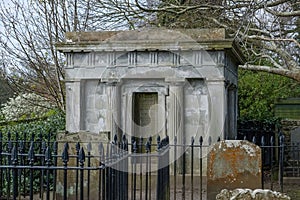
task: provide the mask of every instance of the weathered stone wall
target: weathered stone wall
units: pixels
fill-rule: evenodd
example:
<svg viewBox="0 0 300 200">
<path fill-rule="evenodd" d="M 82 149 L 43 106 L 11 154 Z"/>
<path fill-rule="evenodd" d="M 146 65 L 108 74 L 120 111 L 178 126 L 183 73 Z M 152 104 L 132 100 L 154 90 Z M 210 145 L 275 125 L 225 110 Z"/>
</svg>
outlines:
<svg viewBox="0 0 300 200">
<path fill-rule="evenodd" d="M 87 147 L 89 143 L 91 144 L 90 148 L 90 153 L 92 156 L 90 159 L 90 167 L 99 167 L 99 163 L 100 163 L 98 147 L 101 141 L 105 150 L 106 146 L 109 142 L 107 133 L 95 134 L 88 132 L 68 133 L 62 132 L 57 134 L 58 150 L 58 154 L 62 154 L 64 147 L 64 145 L 67 141 L 69 144 L 69 148 L 68 152 L 70 156 L 68 164 L 69 167 L 76 167 L 77 163 L 77 159 L 75 155 L 77 154 L 76 143 L 79 142 L 84 151 L 86 156 L 85 161 L 85 167 L 87 167 L 88 153 L 88 149 Z M 99 174 L 102 171 L 98 170 L 90 170 L 90 179 L 88 180 L 88 170 L 84 170 L 84 180 L 83 178 L 84 186 L 84 199 L 87 199 L 87 184 L 89 180 L 90 187 L 90 199 L 98 199 Z M 67 199 L 76 199 L 76 185 L 77 187 L 77 193 L 79 197 L 80 189 L 80 170 L 70 170 L 69 168 L 67 175 Z M 56 199 L 63 199 L 64 185 L 64 171 L 59 169 L 57 173 L 56 192 Z M 57 166 L 63 166 L 62 160 L 59 156 Z"/>
</svg>

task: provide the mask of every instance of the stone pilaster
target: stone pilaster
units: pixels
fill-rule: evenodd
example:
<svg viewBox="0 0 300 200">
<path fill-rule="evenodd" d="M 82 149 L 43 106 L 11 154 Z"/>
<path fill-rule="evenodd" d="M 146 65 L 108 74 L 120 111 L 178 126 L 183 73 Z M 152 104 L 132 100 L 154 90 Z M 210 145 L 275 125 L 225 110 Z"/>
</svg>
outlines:
<svg viewBox="0 0 300 200">
<path fill-rule="evenodd" d="M 115 134 L 116 135 L 117 135 L 119 139 L 121 138 L 120 127 L 120 92 L 119 81 L 117 80 L 110 80 L 106 82 L 108 91 L 108 111 L 109 109 L 108 116 L 108 125 L 110 132 L 110 139 L 112 140 Z"/>
<path fill-rule="evenodd" d="M 225 84 L 224 80 L 208 80 L 207 83 L 210 99 L 209 104 L 209 108 L 210 118 L 208 126 L 208 131 L 204 139 L 204 141 L 208 141 L 208 137 L 211 137 L 212 141 L 213 142 L 217 142 L 218 137 L 219 137 L 224 140 L 224 129 L 226 128 L 225 123 L 225 117 L 226 113 L 225 112 L 226 107 L 225 102 L 226 104 Z"/>
<path fill-rule="evenodd" d="M 66 130 L 69 132 L 73 133 L 78 132 L 81 130 L 82 126 L 82 110 L 84 110 L 82 103 L 83 94 L 82 87 L 83 82 L 79 80 L 79 81 L 66 82 L 66 91 L 67 101 L 68 103 L 66 107 Z"/>
<path fill-rule="evenodd" d="M 169 99 L 168 128 L 168 134 L 171 140 L 173 140 L 176 135 L 178 143 L 185 143 L 184 126 L 184 96 L 183 91 L 185 80 L 184 78 L 166 78 L 166 82 L 169 82 Z"/>
</svg>

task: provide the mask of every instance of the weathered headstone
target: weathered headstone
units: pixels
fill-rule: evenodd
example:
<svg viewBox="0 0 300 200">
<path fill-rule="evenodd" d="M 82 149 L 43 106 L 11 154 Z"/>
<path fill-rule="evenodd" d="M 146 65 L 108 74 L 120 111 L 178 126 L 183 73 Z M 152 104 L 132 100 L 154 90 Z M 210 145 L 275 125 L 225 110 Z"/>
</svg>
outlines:
<svg viewBox="0 0 300 200">
<path fill-rule="evenodd" d="M 208 155 L 207 168 L 207 199 L 215 199 L 217 194 L 223 189 L 229 189 L 244 188 L 255 189 L 261 187 L 261 151 L 259 147 L 254 144 L 247 141 L 235 140 L 228 140 L 216 143 L 211 150 Z"/>
</svg>

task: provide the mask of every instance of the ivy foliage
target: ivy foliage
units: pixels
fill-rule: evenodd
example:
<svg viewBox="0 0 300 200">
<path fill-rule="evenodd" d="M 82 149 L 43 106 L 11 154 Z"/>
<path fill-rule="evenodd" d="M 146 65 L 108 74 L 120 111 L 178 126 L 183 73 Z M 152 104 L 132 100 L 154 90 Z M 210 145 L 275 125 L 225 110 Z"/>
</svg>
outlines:
<svg viewBox="0 0 300 200">
<path fill-rule="evenodd" d="M 273 107 L 277 99 L 281 98 L 300 97 L 300 83 L 285 77 L 264 72 L 256 72 L 245 70 L 239 69 L 239 81 L 238 90 L 240 119 L 249 120 L 253 119 L 261 121 L 272 121 L 275 119 Z"/>
</svg>

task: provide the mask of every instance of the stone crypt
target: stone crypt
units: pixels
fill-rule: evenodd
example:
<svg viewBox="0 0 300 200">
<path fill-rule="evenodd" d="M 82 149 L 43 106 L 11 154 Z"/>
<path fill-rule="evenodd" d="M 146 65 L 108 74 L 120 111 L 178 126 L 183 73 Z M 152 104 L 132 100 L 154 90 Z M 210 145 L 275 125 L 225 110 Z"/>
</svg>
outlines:
<svg viewBox="0 0 300 200">
<path fill-rule="evenodd" d="M 125 134 L 132 137 L 144 137 L 169 135 L 171 144 L 175 135 L 179 142 L 189 141 L 192 135 L 197 141 L 200 135 L 204 137 L 204 141 L 208 141 L 209 136 L 213 142 L 219 138 L 235 138 L 237 129 L 237 65 L 243 62 L 243 58 L 233 39 L 226 39 L 224 29 L 187 29 L 181 30 L 147 29 L 145 30 L 94 32 L 72 32 L 66 34 L 66 41 L 56 45 L 57 49 L 65 54 L 67 63 L 65 68 L 66 84 L 66 131 L 70 133 L 93 133 L 109 140 L 115 135 Z"/>
</svg>

